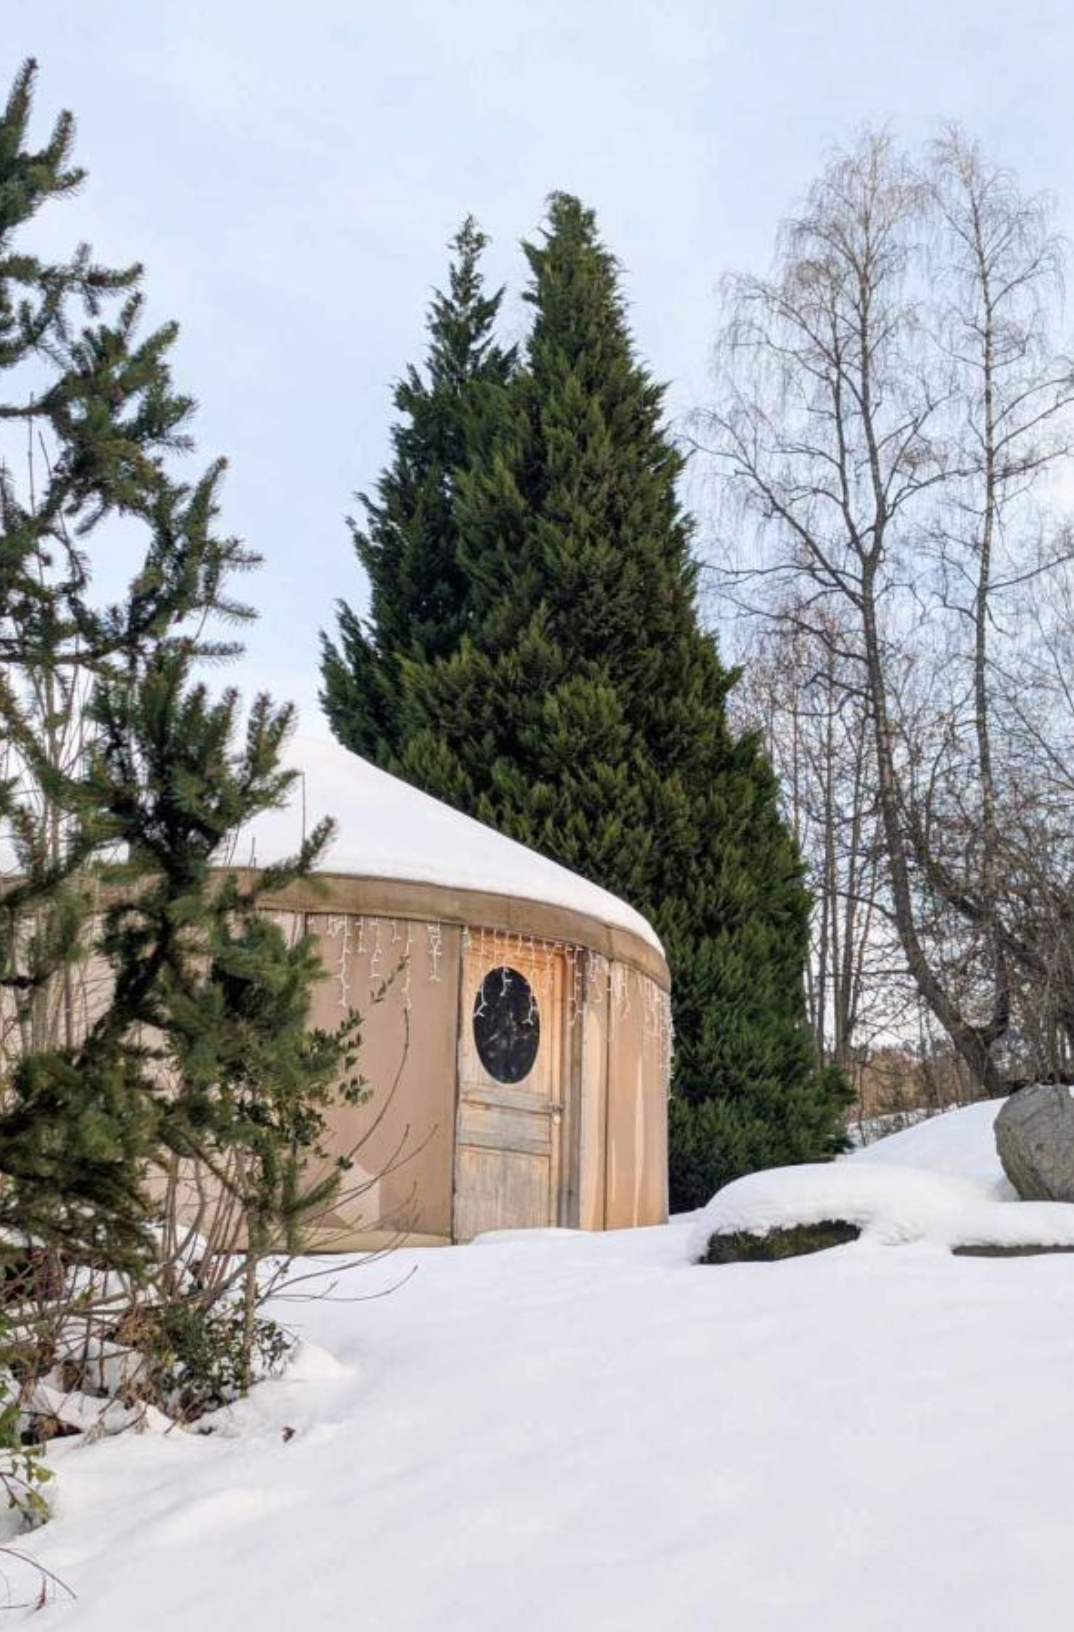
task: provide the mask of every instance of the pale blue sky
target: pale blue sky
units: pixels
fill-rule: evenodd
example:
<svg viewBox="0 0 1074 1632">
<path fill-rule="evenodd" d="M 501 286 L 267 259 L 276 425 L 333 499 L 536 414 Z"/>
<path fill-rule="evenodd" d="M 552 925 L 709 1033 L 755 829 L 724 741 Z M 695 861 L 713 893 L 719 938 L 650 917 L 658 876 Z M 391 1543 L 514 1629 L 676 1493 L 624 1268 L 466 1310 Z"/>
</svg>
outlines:
<svg viewBox="0 0 1074 1632">
<path fill-rule="evenodd" d="M 468 210 L 494 238 L 489 273 L 517 288 L 522 272 L 516 241 L 537 228 L 547 192 L 573 190 L 597 209 L 608 242 L 626 265 L 638 341 L 681 414 L 703 397 L 718 278 L 727 269 L 766 265 L 778 219 L 804 189 L 830 149 L 864 122 L 884 122 L 912 141 L 955 117 L 1030 186 L 1054 191 L 1064 231 L 1074 220 L 1074 9 L 1068 0 L 914 0 L 873 6 L 862 0 L 510 0 L 212 0 L 3 0 L 4 80 L 27 53 L 40 59 L 40 128 L 61 105 L 75 110 L 90 183 L 76 203 L 52 211 L 56 243 L 86 235 L 106 261 L 144 260 L 153 315 L 180 319 L 179 377 L 201 402 L 197 426 L 202 455 L 228 455 L 225 519 L 267 558 L 252 591 L 263 613 L 236 678 L 301 703 L 304 729 L 317 729 L 317 631 L 331 622 L 334 597 L 363 598 L 343 519 L 356 489 L 372 484 L 386 453 L 392 379 L 421 352 L 424 306 L 445 265 L 445 242 Z M 506 310 L 511 329 L 524 322 L 516 294 Z"/>
</svg>

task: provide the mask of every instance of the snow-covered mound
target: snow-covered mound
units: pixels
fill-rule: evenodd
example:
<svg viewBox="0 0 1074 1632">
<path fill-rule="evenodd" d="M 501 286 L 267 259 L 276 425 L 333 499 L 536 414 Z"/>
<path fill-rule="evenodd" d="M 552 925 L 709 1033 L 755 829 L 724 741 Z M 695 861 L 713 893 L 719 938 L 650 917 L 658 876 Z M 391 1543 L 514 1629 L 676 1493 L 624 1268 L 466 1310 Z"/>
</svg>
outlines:
<svg viewBox="0 0 1074 1632">
<path fill-rule="evenodd" d="M 856 1164 L 878 1162 L 980 1179 L 998 1186 L 1002 1195 L 1014 1200 L 1014 1194 L 1004 1176 L 995 1147 L 994 1121 L 1004 1100 L 996 1099 L 976 1103 L 927 1118 L 910 1127 L 877 1140 L 845 1159 Z"/>
<path fill-rule="evenodd" d="M 999 1247 L 1074 1246 L 1074 1204 L 1019 1201 L 1002 1172 L 994 1146 L 993 1125 L 1000 1100 L 951 1111 L 889 1137 L 839 1162 L 769 1169 L 726 1185 L 700 1213 L 689 1236 L 688 1255 L 694 1262 L 703 1257 L 714 1234 L 760 1234 L 776 1229 L 839 1220 L 859 1227 L 864 1241 L 886 1246 L 923 1240 L 945 1247 L 995 1246 Z"/>
<path fill-rule="evenodd" d="M 320 864 L 324 871 L 472 890 L 535 901 L 584 913 L 607 925 L 624 929 L 661 950 L 657 934 L 642 916 L 619 898 L 533 851 L 392 776 L 334 742 L 297 735 L 285 750 L 286 763 L 301 772 L 288 807 L 263 813 L 243 829 L 228 859 L 235 866 L 263 866 L 289 858 L 320 819 L 330 815 L 338 822 L 336 835 Z"/>
<path fill-rule="evenodd" d="M 703 1210 L 691 1233 L 690 1256 L 703 1257 L 712 1235 L 739 1232 L 760 1235 L 773 1229 L 836 1220 L 853 1224 L 876 1240 L 890 1245 L 931 1235 L 945 1238 L 953 1215 L 990 1203 L 988 1188 L 970 1179 L 952 1178 L 878 1162 L 859 1168 L 850 1163 L 806 1165 L 772 1169 L 750 1175 L 724 1187 Z"/>
</svg>

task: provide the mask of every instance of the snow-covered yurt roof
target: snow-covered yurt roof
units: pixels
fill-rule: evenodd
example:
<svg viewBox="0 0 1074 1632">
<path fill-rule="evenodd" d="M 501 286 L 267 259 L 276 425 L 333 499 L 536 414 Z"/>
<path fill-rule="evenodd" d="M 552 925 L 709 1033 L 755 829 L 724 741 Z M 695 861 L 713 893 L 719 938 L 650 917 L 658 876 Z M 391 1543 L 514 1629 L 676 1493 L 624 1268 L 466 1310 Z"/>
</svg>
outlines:
<svg viewBox="0 0 1074 1632">
<path fill-rule="evenodd" d="M 321 872 L 446 887 L 536 902 L 582 914 L 614 929 L 622 930 L 662 952 L 658 936 L 644 917 L 618 897 L 371 764 L 333 741 L 296 735 L 285 751 L 286 762 L 300 772 L 287 808 L 264 812 L 240 832 L 228 861 L 232 866 L 261 868 L 293 856 L 302 839 L 325 815 L 335 818 L 337 833 L 318 864 Z"/>
</svg>

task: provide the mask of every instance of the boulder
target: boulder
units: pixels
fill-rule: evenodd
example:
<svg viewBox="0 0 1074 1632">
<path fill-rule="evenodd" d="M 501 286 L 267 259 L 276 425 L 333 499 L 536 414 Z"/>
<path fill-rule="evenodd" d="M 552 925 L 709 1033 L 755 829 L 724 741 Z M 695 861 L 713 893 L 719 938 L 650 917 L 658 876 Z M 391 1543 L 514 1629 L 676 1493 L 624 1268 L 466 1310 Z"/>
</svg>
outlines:
<svg viewBox="0 0 1074 1632">
<path fill-rule="evenodd" d="M 961 1257 L 1002 1258 L 1014 1258 L 1061 1254 L 1074 1254 L 1074 1245 L 1017 1244 L 1008 1245 L 996 1244 L 967 1244 L 956 1246 L 952 1249 L 952 1255 Z"/>
<path fill-rule="evenodd" d="M 856 1240 L 861 1234 L 859 1226 L 838 1220 L 826 1220 L 815 1224 L 780 1226 L 758 1233 L 744 1231 L 718 1232 L 711 1236 L 706 1254 L 699 1261 L 705 1264 L 727 1264 L 743 1262 L 770 1262 L 821 1251 Z"/>
<path fill-rule="evenodd" d="M 1022 1200 L 1074 1202 L 1074 1097 L 1066 1085 L 1039 1084 L 1019 1090 L 1006 1101 L 996 1118 L 994 1130 L 997 1151 L 1006 1176 Z"/>
</svg>

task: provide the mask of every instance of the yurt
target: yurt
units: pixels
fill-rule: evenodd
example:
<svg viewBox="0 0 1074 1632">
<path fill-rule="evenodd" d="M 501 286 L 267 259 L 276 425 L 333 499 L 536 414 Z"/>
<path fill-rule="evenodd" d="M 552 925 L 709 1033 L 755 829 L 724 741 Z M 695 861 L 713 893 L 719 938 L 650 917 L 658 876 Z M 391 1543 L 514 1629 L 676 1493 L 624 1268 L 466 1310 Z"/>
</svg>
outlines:
<svg viewBox="0 0 1074 1632">
<path fill-rule="evenodd" d="M 333 742 L 298 738 L 288 751 L 298 774 L 288 808 L 264 814 L 241 832 L 229 860 L 233 867 L 255 870 L 288 857 L 322 816 L 335 818 L 336 834 L 315 875 L 264 901 L 288 933 L 316 936 L 326 973 L 314 1001 L 313 1024 L 332 1028 L 351 1009 L 362 1015 L 360 1069 L 371 1091 L 363 1104 L 333 1111 L 332 1154 L 347 1154 L 353 1165 L 333 1211 L 319 1223 L 315 1245 L 330 1251 L 366 1250 L 405 1238 L 412 1246 L 464 1242 L 487 1230 L 554 1226 L 605 1229 L 662 1222 L 666 1217 L 666 1108 L 671 1044 L 668 970 L 657 935 L 642 916 L 613 895 L 369 764 Z"/>
</svg>

